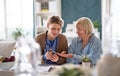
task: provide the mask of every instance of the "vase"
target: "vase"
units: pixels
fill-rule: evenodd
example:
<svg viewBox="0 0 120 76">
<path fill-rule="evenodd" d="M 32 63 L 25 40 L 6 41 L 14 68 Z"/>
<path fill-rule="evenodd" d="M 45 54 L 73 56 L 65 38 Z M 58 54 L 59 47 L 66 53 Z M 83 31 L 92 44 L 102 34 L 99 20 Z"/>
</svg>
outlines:
<svg viewBox="0 0 120 76">
<path fill-rule="evenodd" d="M 85 67 L 90 67 L 91 63 L 92 62 L 82 62 L 82 66 Z"/>
</svg>

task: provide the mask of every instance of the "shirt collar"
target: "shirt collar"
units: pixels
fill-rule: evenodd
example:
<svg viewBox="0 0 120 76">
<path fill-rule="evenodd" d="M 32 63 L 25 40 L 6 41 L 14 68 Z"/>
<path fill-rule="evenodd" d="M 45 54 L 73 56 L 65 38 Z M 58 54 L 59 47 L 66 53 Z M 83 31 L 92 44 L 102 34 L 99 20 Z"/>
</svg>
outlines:
<svg viewBox="0 0 120 76">
<path fill-rule="evenodd" d="M 91 38 L 90 36 L 89 42 L 91 42 L 94 38 L 95 36 L 92 32 Z"/>
<path fill-rule="evenodd" d="M 95 35 L 94 34 L 93 32 L 88 42 L 92 41 Z M 80 38 L 77 39 L 79 40 L 77 41 L 82 42 L 82 39 Z"/>
</svg>

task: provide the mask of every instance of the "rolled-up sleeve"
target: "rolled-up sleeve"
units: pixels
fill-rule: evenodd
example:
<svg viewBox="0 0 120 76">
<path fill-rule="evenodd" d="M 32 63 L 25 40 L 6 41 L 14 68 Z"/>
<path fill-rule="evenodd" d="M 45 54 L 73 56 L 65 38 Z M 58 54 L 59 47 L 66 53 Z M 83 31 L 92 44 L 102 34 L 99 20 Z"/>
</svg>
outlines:
<svg viewBox="0 0 120 76">
<path fill-rule="evenodd" d="M 93 65 L 95 65 L 100 58 L 100 57 L 102 53 L 102 48 L 101 43 L 98 39 L 96 42 L 95 40 L 92 46 L 91 45 L 90 53 L 87 55 L 90 59 Z"/>
<path fill-rule="evenodd" d="M 68 53 L 71 54 L 73 54 L 73 58 L 67 58 L 67 63 L 78 64 L 81 62 L 81 56 L 76 54 L 79 49 L 75 47 L 77 46 L 77 45 L 76 41 L 77 43 L 76 39 L 77 41 L 76 37 L 75 39 L 73 39 L 68 49 Z"/>
</svg>

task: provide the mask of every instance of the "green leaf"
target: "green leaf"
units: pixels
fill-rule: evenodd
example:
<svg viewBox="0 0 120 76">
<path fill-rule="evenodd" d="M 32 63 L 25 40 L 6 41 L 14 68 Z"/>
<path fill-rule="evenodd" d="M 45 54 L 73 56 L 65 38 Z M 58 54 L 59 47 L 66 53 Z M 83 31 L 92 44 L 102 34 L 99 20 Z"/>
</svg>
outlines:
<svg viewBox="0 0 120 76">
<path fill-rule="evenodd" d="M 99 28 L 100 27 L 100 23 L 96 20 L 97 21 L 93 21 L 94 28 Z"/>
<path fill-rule="evenodd" d="M 18 37 L 23 36 L 24 36 L 23 29 L 21 28 L 16 28 L 15 31 L 13 31 L 12 35 L 15 40 L 17 40 Z"/>
<path fill-rule="evenodd" d="M 87 62 L 91 61 L 90 60 L 90 58 L 86 56 L 82 56 L 82 61 Z"/>
<path fill-rule="evenodd" d="M 82 76 L 83 74 L 83 73 L 80 69 L 76 68 L 70 69 L 63 68 L 64 71 L 61 73 L 57 75 L 62 76 Z"/>
</svg>

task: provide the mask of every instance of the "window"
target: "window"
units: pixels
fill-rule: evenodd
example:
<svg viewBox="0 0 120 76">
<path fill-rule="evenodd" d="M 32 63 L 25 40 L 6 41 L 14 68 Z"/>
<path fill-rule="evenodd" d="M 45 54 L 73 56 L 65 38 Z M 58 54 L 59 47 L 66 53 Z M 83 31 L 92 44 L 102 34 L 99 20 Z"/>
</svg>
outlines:
<svg viewBox="0 0 120 76">
<path fill-rule="evenodd" d="M 111 9 L 112 23 L 112 36 L 113 36 L 118 40 L 120 40 L 120 7 L 119 9 L 120 5 L 120 3 L 119 5 L 120 1 L 118 0 L 112 0 L 111 3 Z"/>
<path fill-rule="evenodd" d="M 1 39 L 5 38 L 6 33 L 5 32 L 5 8 L 4 10 L 5 7 L 4 0 L 0 0 L 0 35 L 1 37 L 0 38 L 3 38 Z"/>
<path fill-rule="evenodd" d="M 120 47 L 120 28 L 119 30 L 120 26 L 120 16 L 119 12 L 120 14 L 120 10 L 119 6 L 120 7 L 119 3 L 120 1 L 118 0 L 102 0 L 102 45 L 104 50 L 102 51 L 107 52 L 105 51 L 110 52 L 113 54 L 120 56 L 120 51 L 119 53 Z"/>
<path fill-rule="evenodd" d="M 10 39 L 12 38 L 11 35 L 13 31 L 14 31 L 16 27 L 20 27 L 24 29 L 23 30 L 31 36 L 33 36 L 33 0 L 0 0 L 0 12 L 1 10 L 0 15 L 0 24 L 1 28 L 0 29 L 0 33 L 1 37 L 0 38 L 4 39 L 8 38 L 6 39 Z"/>
</svg>

